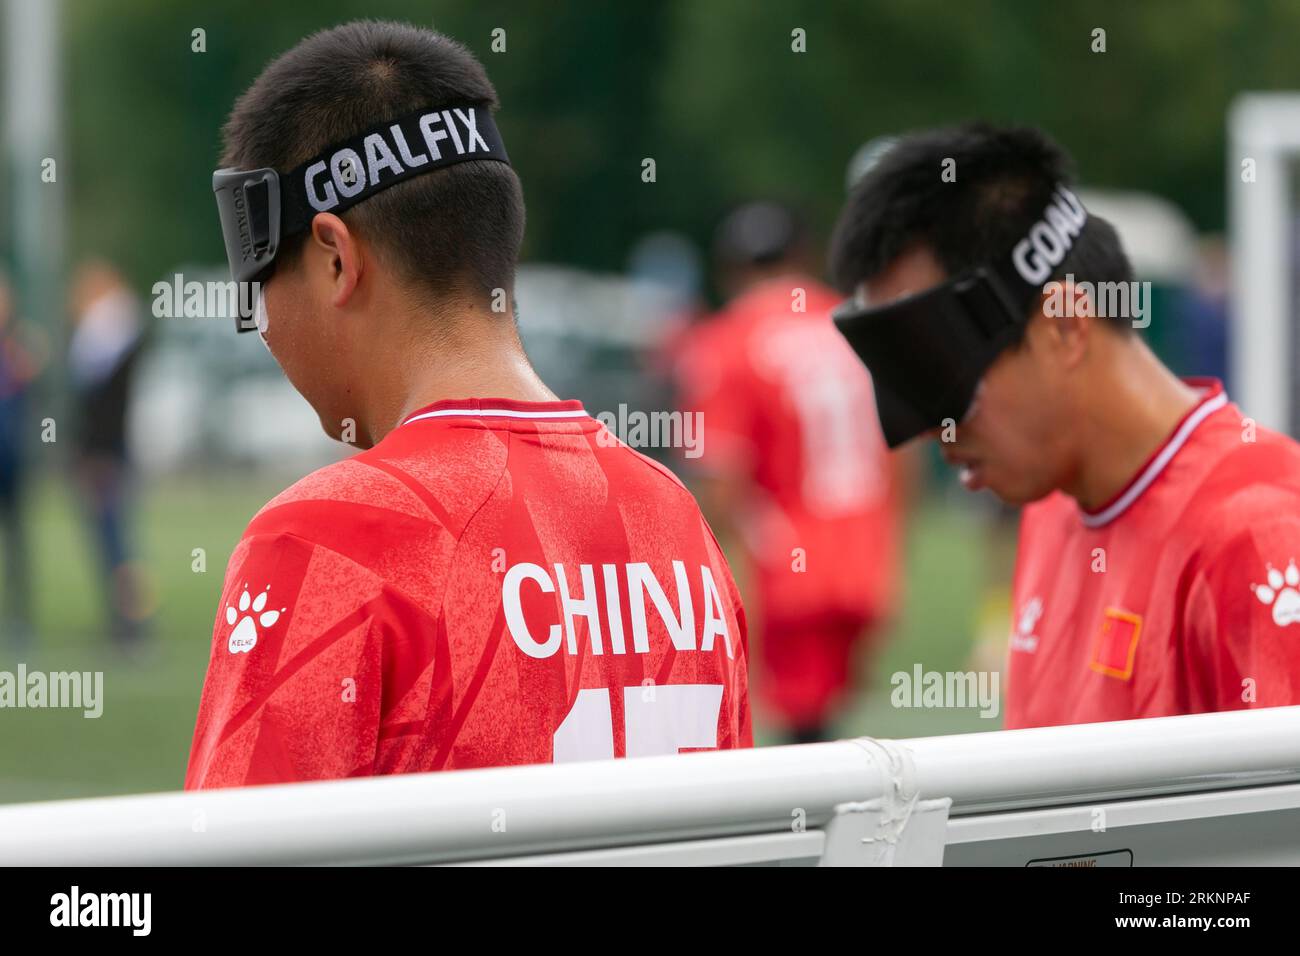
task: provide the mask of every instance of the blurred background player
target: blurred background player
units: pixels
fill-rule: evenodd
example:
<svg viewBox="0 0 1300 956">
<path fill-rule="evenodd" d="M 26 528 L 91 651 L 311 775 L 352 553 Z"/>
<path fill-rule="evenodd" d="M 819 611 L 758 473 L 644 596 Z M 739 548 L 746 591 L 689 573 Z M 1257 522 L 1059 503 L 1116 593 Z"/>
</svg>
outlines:
<svg viewBox="0 0 1300 956">
<path fill-rule="evenodd" d="M 143 343 L 142 304 L 119 271 L 105 260 L 90 260 L 79 266 L 73 279 L 70 306 L 74 324 L 66 356 L 76 424 L 73 469 L 80 489 L 90 531 L 97 548 L 109 636 L 120 649 L 133 649 L 144 636 L 148 611 L 143 578 L 132 560 L 130 519 L 131 467 L 127 435 L 127 411 L 136 367 Z"/>
<path fill-rule="evenodd" d="M 879 432 L 869 376 L 834 329 L 828 316 L 838 297 L 812 275 L 808 236 L 797 214 L 784 204 L 764 200 L 739 206 L 719 224 L 713 246 L 718 286 L 728 303 L 717 315 L 699 322 L 680 349 L 679 382 L 683 407 L 702 415 L 703 451 L 696 461 L 702 505 L 745 555 L 746 579 L 754 613 L 761 698 L 785 733 L 796 742 L 825 739 L 837 704 L 854 685 L 857 649 L 872 647 L 895 606 L 899 572 L 898 488 L 893 463 Z"/>
</svg>

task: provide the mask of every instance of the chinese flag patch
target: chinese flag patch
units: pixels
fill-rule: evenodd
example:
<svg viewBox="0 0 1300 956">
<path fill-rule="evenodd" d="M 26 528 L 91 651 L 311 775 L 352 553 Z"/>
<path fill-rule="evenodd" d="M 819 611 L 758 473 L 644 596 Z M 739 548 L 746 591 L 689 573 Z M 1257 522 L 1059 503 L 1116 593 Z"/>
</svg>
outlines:
<svg viewBox="0 0 1300 956">
<path fill-rule="evenodd" d="M 1125 680 L 1131 678 L 1141 627 L 1142 619 L 1140 615 L 1114 608 L 1107 608 L 1094 647 L 1090 665 L 1092 669 L 1107 676 Z"/>
</svg>

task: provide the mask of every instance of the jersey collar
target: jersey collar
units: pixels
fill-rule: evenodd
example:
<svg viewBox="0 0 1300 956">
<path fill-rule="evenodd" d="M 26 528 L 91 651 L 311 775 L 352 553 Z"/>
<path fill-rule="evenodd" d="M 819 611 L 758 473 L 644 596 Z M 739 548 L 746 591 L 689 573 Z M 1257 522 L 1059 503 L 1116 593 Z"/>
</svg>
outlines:
<svg viewBox="0 0 1300 956">
<path fill-rule="evenodd" d="M 417 421 L 444 418 L 489 418 L 534 420 L 570 420 L 588 417 L 580 401 L 573 400 L 546 402 L 533 402 L 493 398 L 442 399 L 412 413 L 401 422 L 402 427 Z"/>
<path fill-rule="evenodd" d="M 1221 381 L 1209 378 L 1187 378 L 1185 383 L 1203 392 L 1200 401 L 1186 413 L 1170 435 L 1122 490 L 1104 506 L 1094 511 L 1080 510 L 1081 521 L 1088 528 L 1100 528 L 1112 522 L 1126 511 L 1160 475 L 1190 438 L 1198 426 L 1212 414 L 1227 405 L 1228 400 Z"/>
</svg>

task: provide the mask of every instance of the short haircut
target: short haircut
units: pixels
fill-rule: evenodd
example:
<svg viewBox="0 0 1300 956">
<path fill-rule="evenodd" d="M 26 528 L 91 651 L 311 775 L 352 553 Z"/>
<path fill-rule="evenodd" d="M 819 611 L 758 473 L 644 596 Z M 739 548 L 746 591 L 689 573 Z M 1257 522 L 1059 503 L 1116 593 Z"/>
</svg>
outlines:
<svg viewBox="0 0 1300 956">
<path fill-rule="evenodd" d="M 1008 253 L 1042 217 L 1056 185 L 1072 182 L 1072 163 L 1064 150 L 1040 130 L 1026 127 L 1002 128 L 980 122 L 910 134 L 899 139 L 856 185 L 838 221 L 831 243 L 830 266 L 835 284 L 847 293 L 881 271 L 916 242 L 926 246 L 950 277 L 989 262 L 992 257 Z M 1068 272 L 1081 282 L 1130 282 L 1134 272 L 1112 225 L 1090 213 L 1090 224 L 1049 279 L 1061 280 Z M 1116 329 L 1131 330 L 1129 320 L 1117 315 L 1106 319 Z M 955 181 L 943 181 L 946 160 L 955 160 Z"/>
<path fill-rule="evenodd" d="M 496 110 L 498 97 L 481 64 L 458 42 L 430 30 L 396 22 L 360 20 L 315 33 L 272 61 L 237 101 L 226 124 L 221 166 L 248 169 L 269 167 L 286 173 L 327 149 L 378 124 L 425 108 L 461 104 Z M 497 161 L 466 161 L 397 183 L 341 214 L 351 229 L 381 248 L 402 279 L 412 286 L 441 293 L 457 288 L 488 296 L 497 288 L 511 290 L 525 223 L 520 181 L 511 167 Z M 296 259 L 307 233 L 303 233 L 285 242 L 277 257 L 277 263 Z"/>
</svg>

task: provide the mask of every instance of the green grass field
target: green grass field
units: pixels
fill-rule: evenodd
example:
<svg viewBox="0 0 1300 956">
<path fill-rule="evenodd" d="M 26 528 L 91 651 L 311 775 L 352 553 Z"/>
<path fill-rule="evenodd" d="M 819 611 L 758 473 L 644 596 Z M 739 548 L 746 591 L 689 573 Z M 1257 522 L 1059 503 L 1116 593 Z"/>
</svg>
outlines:
<svg viewBox="0 0 1300 956">
<path fill-rule="evenodd" d="M 232 480 L 219 482 L 195 480 L 140 488 L 135 539 L 157 599 L 153 648 L 139 661 L 124 661 L 104 640 L 101 596 L 87 536 L 72 488 L 60 482 L 48 482 L 31 497 L 29 517 L 37 640 L 23 656 L 29 670 L 103 670 L 105 708 L 100 718 L 88 720 L 75 710 L 0 710 L 0 802 L 178 788 L 182 781 L 226 559 L 248 519 L 275 489 L 266 485 L 250 487 Z M 206 573 L 192 570 L 194 548 L 206 549 Z M 13 669 L 12 649 L 0 649 L 4 668 Z"/>
<path fill-rule="evenodd" d="M 99 719 L 85 719 L 79 711 L 0 709 L 0 802 L 8 802 L 176 789 L 183 777 L 225 563 L 247 520 L 279 487 L 233 479 L 174 480 L 140 488 L 136 540 L 156 592 L 155 647 L 142 661 L 124 661 L 106 645 L 101 624 L 101 602 L 86 536 L 70 486 L 49 480 L 31 495 L 29 521 L 35 587 L 37 642 L 22 656 L 29 670 L 104 671 L 104 711 Z M 860 695 L 841 722 L 842 733 L 900 737 L 996 729 L 997 721 L 980 719 L 974 710 L 894 710 L 889 704 L 888 674 L 920 664 L 928 670 L 966 670 L 976 605 L 984 576 L 982 527 L 968 514 L 934 503 L 919 512 L 910 536 L 907 604 L 898 627 L 878 663 L 871 691 Z M 12 650 L 0 645 L 0 670 L 13 670 L 18 663 Z M 194 548 L 206 549 L 206 573 L 192 570 Z M 759 725 L 759 743 L 775 739 Z"/>
</svg>

